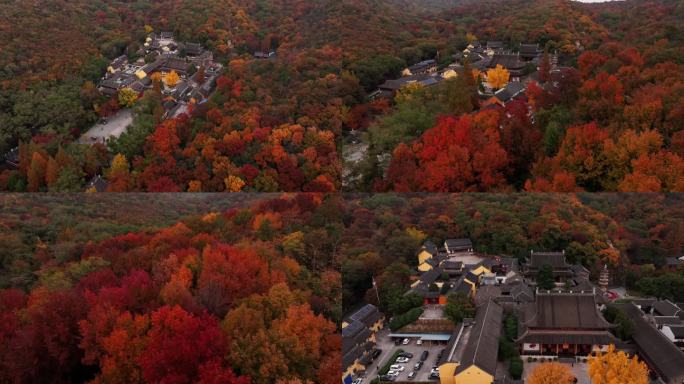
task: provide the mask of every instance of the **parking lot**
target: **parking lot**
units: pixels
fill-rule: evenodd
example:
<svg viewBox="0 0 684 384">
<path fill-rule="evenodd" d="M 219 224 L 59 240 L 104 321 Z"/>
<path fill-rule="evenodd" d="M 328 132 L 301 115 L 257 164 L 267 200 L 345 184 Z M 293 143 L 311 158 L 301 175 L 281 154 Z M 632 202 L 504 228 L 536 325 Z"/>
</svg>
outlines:
<svg viewBox="0 0 684 384">
<path fill-rule="evenodd" d="M 421 345 L 417 345 L 416 339 L 411 339 L 409 344 L 396 346 L 394 341 L 389 336 L 389 332 L 386 328 L 377 334 L 377 342 L 376 347 L 383 351 L 371 365 L 367 367 L 366 373 L 362 383 L 367 384 L 377 377 L 379 368 L 385 365 L 394 354 L 396 350 L 401 349 L 414 355 L 407 363 L 394 363 L 404 367 L 395 381 L 408 381 L 407 375 L 413 371 L 414 365 L 420 361 L 420 357 L 423 351 L 428 351 L 428 356 L 422 367 L 418 371 L 418 375 L 411 381 L 422 382 L 430 381 L 429 376 L 431 369 L 436 365 L 439 352 L 445 348 L 445 344 L 425 342 Z M 439 379 L 431 379 L 436 382 Z"/>
</svg>

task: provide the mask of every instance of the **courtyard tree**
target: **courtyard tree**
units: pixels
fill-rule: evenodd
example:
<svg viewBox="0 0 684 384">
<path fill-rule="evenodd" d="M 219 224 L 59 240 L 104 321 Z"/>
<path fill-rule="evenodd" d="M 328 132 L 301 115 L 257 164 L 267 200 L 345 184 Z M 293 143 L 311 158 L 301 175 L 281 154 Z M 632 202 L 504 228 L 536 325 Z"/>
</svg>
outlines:
<svg viewBox="0 0 684 384">
<path fill-rule="evenodd" d="M 571 384 L 574 382 L 575 378 L 570 369 L 567 365 L 554 362 L 547 363 L 543 363 L 537 366 L 530 374 L 527 379 L 528 384 Z"/>
<path fill-rule="evenodd" d="M 464 318 L 472 318 L 475 314 L 475 308 L 470 298 L 467 294 L 460 292 L 449 295 L 447 301 L 444 311 L 447 317 L 457 324 L 463 321 Z"/>
<path fill-rule="evenodd" d="M 589 359 L 589 376 L 593 383 L 600 384 L 646 384 L 649 382 L 648 373 L 648 369 L 645 363 L 639 360 L 637 356 L 631 357 L 624 352 L 615 350 L 615 346 L 611 344 L 606 353 L 600 353 L 596 356 Z"/>
<path fill-rule="evenodd" d="M 119 90 L 118 97 L 119 104 L 123 107 L 132 107 L 138 99 L 138 93 L 133 90 L 134 89 L 128 88 L 124 88 Z"/>
<path fill-rule="evenodd" d="M 180 80 L 180 78 L 176 71 L 171 71 L 165 75 L 164 80 L 165 84 L 169 87 L 172 88 L 176 86 Z"/>
<path fill-rule="evenodd" d="M 540 288 L 548 290 L 555 287 L 555 281 L 553 275 L 553 270 L 551 266 L 547 264 L 543 264 L 540 268 L 537 275 L 537 284 Z"/>
<path fill-rule="evenodd" d="M 618 337 L 623 340 L 630 340 L 634 331 L 635 325 L 633 321 L 622 311 L 614 307 L 609 307 L 604 310 L 603 314 L 606 320 L 616 325 L 612 332 Z"/>
<path fill-rule="evenodd" d="M 502 88 L 508 84 L 510 78 L 510 74 L 508 70 L 499 64 L 494 68 L 487 70 L 487 82 L 490 87 L 496 90 Z"/>
</svg>

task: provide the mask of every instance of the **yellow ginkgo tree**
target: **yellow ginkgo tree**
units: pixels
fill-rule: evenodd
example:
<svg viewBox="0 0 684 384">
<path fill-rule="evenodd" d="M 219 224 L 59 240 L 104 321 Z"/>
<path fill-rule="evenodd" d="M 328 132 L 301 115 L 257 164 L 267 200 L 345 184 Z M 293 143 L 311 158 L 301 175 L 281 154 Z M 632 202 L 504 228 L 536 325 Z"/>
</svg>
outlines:
<svg viewBox="0 0 684 384">
<path fill-rule="evenodd" d="M 489 86 L 493 89 L 500 89 L 507 85 L 510 78 L 510 74 L 508 70 L 501 65 L 497 63 L 496 67 L 487 71 L 487 82 Z"/>
<path fill-rule="evenodd" d="M 527 379 L 527 384 L 571 384 L 575 382 L 575 377 L 572 373 L 571 369 L 566 365 L 554 362 L 547 363 L 543 363 L 535 367 Z"/>
<path fill-rule="evenodd" d="M 165 84 L 169 87 L 172 88 L 176 86 L 180 80 L 179 76 L 175 71 L 171 71 L 165 75 L 164 80 Z"/>
<path fill-rule="evenodd" d="M 592 384 L 648 384 L 648 369 L 645 363 L 639 360 L 636 356 L 631 357 L 622 351 L 616 351 L 614 345 L 610 345 L 608 351 L 589 358 L 589 374 Z"/>
<path fill-rule="evenodd" d="M 118 98 L 119 104 L 123 107 L 131 107 L 135 104 L 138 99 L 138 93 L 134 90 L 128 87 L 127 88 L 123 88 L 119 90 L 118 94 Z"/>
</svg>

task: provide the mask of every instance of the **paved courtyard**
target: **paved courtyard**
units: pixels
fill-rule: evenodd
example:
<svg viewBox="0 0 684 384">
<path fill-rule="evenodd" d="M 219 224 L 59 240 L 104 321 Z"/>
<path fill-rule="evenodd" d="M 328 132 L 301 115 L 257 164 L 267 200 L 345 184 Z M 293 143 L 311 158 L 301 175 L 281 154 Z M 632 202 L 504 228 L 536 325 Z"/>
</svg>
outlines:
<svg viewBox="0 0 684 384">
<path fill-rule="evenodd" d="M 133 113 L 131 109 L 124 109 L 119 111 L 114 115 L 109 117 L 106 124 L 97 123 L 81 136 L 79 142 L 87 144 L 93 144 L 98 142 L 103 143 L 110 137 L 117 137 L 117 138 L 123 134 L 127 128 L 133 121 Z"/>
<path fill-rule="evenodd" d="M 445 318 L 444 314 L 443 307 L 439 305 L 429 305 L 423 307 L 423 312 L 420 317 L 420 319 L 441 319 Z"/>
<path fill-rule="evenodd" d="M 579 363 L 569 364 L 563 363 L 570 367 L 577 380 L 577 384 L 591 384 L 588 373 L 588 363 Z M 524 366 L 523 377 L 526 381 L 528 375 L 541 363 L 535 362 L 528 363 L 524 357 L 523 358 Z"/>
<path fill-rule="evenodd" d="M 447 260 L 450 261 L 459 261 L 463 263 L 465 265 L 475 265 L 483 261 L 485 259 L 484 258 L 471 253 L 462 253 L 464 254 L 459 254 L 455 256 L 448 257 Z"/>
</svg>

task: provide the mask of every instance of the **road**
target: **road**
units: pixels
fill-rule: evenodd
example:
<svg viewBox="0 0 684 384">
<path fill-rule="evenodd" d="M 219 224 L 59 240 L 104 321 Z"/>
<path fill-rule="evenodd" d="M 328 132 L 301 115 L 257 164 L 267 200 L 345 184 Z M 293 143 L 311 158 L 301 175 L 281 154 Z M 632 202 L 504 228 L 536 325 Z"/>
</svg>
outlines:
<svg viewBox="0 0 684 384">
<path fill-rule="evenodd" d="M 119 111 L 114 115 L 109 117 L 107 124 L 103 124 L 97 123 L 81 136 L 79 140 L 80 143 L 91 144 L 98 142 L 104 143 L 106 139 L 113 136 L 117 138 L 123 134 L 127 128 L 133 121 L 133 113 L 131 109 L 124 109 Z"/>
<path fill-rule="evenodd" d="M 363 159 L 367 156 L 368 148 L 369 148 L 368 144 L 363 142 L 361 132 L 350 132 L 344 140 L 341 151 L 343 159 L 344 165 L 342 180 L 344 186 L 348 186 L 359 179 L 360 177 L 356 168 Z"/>
<path fill-rule="evenodd" d="M 181 102 L 181 103 L 174 113 L 171 117 L 172 118 L 176 118 L 182 114 L 185 113 L 187 114 L 189 110 L 187 103 L 183 102 Z"/>
</svg>

